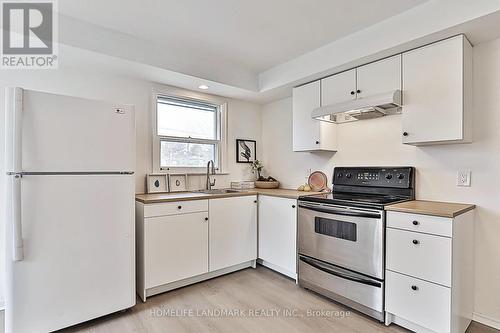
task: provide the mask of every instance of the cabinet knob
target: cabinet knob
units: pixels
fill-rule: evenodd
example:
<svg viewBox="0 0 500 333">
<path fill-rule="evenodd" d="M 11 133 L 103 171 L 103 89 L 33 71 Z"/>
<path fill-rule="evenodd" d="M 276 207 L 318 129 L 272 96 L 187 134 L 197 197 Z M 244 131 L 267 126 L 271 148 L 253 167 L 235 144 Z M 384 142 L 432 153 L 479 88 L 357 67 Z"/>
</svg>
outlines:
<svg viewBox="0 0 500 333">
<path fill-rule="evenodd" d="M 418 288 L 416 285 L 412 285 L 411 288 L 411 289 L 415 291 L 419 289 Z"/>
<path fill-rule="evenodd" d="M 180 205 L 176 208 L 181 209 L 182 209 L 182 206 Z"/>
<path fill-rule="evenodd" d="M 255 203 L 257 203 L 257 200 L 252 201 Z"/>
<path fill-rule="evenodd" d="M 296 208 L 296 205 L 292 205 L 292 208 Z"/>
<path fill-rule="evenodd" d="M 411 222 L 413 223 L 412 224 L 416 226 L 419 225 L 419 222 L 415 220 Z"/>
<path fill-rule="evenodd" d="M 318 144 L 321 142 L 317 141 L 314 143 Z"/>
<path fill-rule="evenodd" d="M 415 240 L 412 241 L 413 244 L 418 245 L 420 242 L 419 241 L 415 239 Z"/>
<path fill-rule="evenodd" d="M 358 89 L 356 92 L 358 94 L 362 93 L 360 92 L 362 91 Z"/>
<path fill-rule="evenodd" d="M 350 93 L 351 95 L 355 95 L 355 91 L 351 91 Z"/>
<path fill-rule="evenodd" d="M 207 221 L 210 219 L 207 217 L 205 217 L 204 220 Z"/>
<path fill-rule="evenodd" d="M 408 132 L 403 132 L 403 136 L 405 136 L 405 137 L 409 135 Z"/>
</svg>

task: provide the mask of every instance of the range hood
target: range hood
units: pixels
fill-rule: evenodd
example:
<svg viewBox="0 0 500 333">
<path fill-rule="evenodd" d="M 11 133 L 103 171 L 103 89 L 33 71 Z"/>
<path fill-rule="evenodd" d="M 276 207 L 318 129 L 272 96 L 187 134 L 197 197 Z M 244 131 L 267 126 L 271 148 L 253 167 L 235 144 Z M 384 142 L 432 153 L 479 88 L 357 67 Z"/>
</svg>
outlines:
<svg viewBox="0 0 500 333">
<path fill-rule="evenodd" d="M 313 110 L 311 116 L 315 119 L 328 122 L 339 123 L 376 118 L 388 115 L 401 113 L 402 99 L 402 95 L 401 90 L 395 90 L 389 92 L 361 98 L 358 98 L 354 100 L 320 107 Z"/>
</svg>

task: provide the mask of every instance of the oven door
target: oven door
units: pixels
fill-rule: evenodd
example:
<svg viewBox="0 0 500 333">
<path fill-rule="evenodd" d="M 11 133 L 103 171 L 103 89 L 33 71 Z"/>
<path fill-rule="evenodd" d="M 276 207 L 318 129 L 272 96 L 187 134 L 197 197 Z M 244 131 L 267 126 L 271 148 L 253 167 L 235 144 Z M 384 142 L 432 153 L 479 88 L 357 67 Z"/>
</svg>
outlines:
<svg viewBox="0 0 500 333">
<path fill-rule="evenodd" d="M 385 221 L 383 211 L 339 206 L 319 203 L 299 202 L 298 219 L 298 250 L 299 254 L 311 257 L 379 279 L 384 279 L 383 263 L 384 247 L 384 233 Z"/>
</svg>

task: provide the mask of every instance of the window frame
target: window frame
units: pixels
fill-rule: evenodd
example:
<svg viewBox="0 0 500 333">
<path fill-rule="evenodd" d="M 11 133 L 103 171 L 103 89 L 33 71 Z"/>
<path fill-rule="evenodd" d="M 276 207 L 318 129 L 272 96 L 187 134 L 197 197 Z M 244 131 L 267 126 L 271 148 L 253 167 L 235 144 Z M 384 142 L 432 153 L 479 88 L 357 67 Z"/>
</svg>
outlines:
<svg viewBox="0 0 500 333">
<path fill-rule="evenodd" d="M 172 166 L 174 167 L 161 166 L 161 141 L 175 142 L 192 143 L 214 144 L 216 152 L 215 155 L 216 173 L 221 174 L 225 172 L 226 168 L 227 142 L 226 138 L 227 128 L 227 103 L 217 98 L 206 95 L 179 89 L 175 89 L 175 91 L 153 90 L 152 107 L 152 117 L 153 129 L 152 133 L 153 141 L 153 147 L 152 151 L 153 157 L 153 172 L 158 173 L 206 174 L 206 166 L 200 167 L 182 167 Z M 174 99 L 190 102 L 210 105 L 216 108 L 216 136 L 218 139 L 209 139 L 189 138 L 166 136 L 158 135 L 158 98 Z"/>
</svg>

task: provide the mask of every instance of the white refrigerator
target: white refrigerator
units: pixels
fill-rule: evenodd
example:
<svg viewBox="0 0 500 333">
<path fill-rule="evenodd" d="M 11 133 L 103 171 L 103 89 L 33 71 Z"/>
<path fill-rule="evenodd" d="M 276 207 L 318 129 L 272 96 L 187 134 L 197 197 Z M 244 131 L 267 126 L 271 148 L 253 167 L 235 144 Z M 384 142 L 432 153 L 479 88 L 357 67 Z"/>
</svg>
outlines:
<svg viewBox="0 0 500 333">
<path fill-rule="evenodd" d="M 45 93 L 17 88 L 6 88 L 6 207 L 6 300 L 5 323 L 7 333 L 49 332 L 135 306 L 135 237 L 134 216 L 135 118 L 133 106 L 123 105 Z"/>
</svg>

